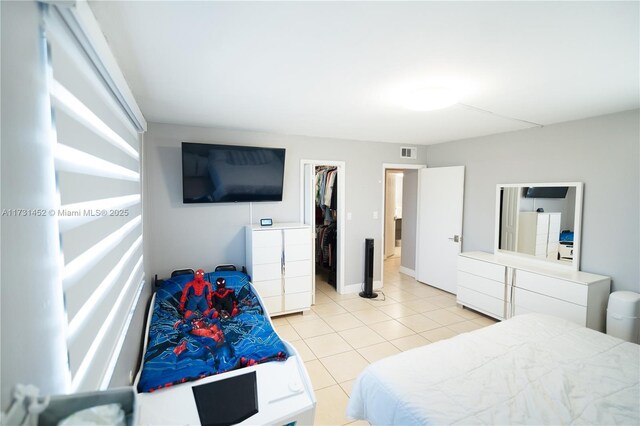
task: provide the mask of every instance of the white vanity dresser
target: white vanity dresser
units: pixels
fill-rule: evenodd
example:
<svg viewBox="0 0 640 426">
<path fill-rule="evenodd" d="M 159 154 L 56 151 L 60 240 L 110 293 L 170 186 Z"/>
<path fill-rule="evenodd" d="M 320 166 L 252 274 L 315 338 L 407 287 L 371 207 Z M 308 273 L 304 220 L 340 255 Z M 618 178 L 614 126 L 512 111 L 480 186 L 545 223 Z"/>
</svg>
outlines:
<svg viewBox="0 0 640 426">
<path fill-rule="evenodd" d="M 459 255 L 457 277 L 457 303 L 501 320 L 520 314 L 532 312 L 554 315 L 599 331 L 605 332 L 606 311 L 611 283 L 610 277 L 579 271 L 580 251 L 580 232 L 582 212 L 582 183 L 546 183 L 542 184 L 518 184 L 498 185 L 496 192 L 496 213 L 494 253 L 478 252 L 466 252 Z M 528 214 L 527 209 L 539 209 L 542 205 L 550 211 L 563 211 L 562 229 L 570 230 L 575 236 L 571 258 L 556 256 L 539 257 L 520 248 L 518 233 L 524 228 L 517 222 Z M 532 200 L 531 194 L 536 194 L 537 199 Z M 557 238 L 555 229 L 553 239 Z"/>
<path fill-rule="evenodd" d="M 523 313 L 535 312 L 554 315 L 599 331 L 605 332 L 606 307 L 610 290 L 610 277 L 570 270 L 559 270 L 533 264 L 529 262 L 483 252 L 469 252 L 460 254 L 458 261 L 457 284 L 458 284 L 457 303 L 501 320 Z"/>
</svg>

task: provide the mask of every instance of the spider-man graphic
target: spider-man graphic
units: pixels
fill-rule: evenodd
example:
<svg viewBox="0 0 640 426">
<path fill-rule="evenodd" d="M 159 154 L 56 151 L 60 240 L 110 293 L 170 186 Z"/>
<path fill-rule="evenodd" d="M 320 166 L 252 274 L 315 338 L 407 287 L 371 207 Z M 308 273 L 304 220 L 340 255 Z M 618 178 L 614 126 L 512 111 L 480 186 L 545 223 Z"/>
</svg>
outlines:
<svg viewBox="0 0 640 426">
<path fill-rule="evenodd" d="M 226 288 L 226 280 L 221 277 L 216 279 L 216 290 L 213 294 L 213 306 L 223 317 L 234 316 L 238 313 L 237 304 L 237 300 L 234 289 Z"/>
<path fill-rule="evenodd" d="M 204 279 L 204 269 L 198 269 L 195 274 L 195 278 L 185 286 L 181 296 L 179 310 L 184 313 L 185 320 L 190 320 L 196 318 L 198 312 L 205 317 L 210 316 L 215 319 L 219 313 L 212 309 L 212 296 L 213 292 L 211 283 Z"/>
</svg>

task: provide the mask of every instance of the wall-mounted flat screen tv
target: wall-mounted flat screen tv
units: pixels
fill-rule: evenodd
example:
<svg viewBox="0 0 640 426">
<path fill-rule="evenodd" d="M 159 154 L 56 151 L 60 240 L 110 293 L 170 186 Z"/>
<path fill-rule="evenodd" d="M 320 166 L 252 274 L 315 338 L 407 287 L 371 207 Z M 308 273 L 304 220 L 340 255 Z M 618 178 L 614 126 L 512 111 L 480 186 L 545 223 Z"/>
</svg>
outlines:
<svg viewBox="0 0 640 426">
<path fill-rule="evenodd" d="M 568 187 L 559 186 L 555 187 L 530 187 L 524 188 L 524 197 L 529 198 L 565 198 L 568 191 Z"/>
<path fill-rule="evenodd" d="M 285 157 L 285 148 L 271 148 L 182 142 L 183 203 L 220 203 L 270 201 L 282 201 Z"/>
</svg>

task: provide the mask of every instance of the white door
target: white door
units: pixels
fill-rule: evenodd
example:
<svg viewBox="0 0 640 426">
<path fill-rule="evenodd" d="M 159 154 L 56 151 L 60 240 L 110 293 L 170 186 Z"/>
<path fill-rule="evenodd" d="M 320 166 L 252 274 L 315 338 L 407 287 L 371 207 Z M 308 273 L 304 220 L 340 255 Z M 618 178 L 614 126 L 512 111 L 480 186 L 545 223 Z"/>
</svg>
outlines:
<svg viewBox="0 0 640 426">
<path fill-rule="evenodd" d="M 396 174 L 386 170 L 385 189 L 385 214 L 384 247 L 384 256 L 387 258 L 393 255 L 395 251 L 395 215 L 396 193 Z"/>
<path fill-rule="evenodd" d="M 517 240 L 518 218 L 519 208 L 520 188 L 516 187 L 506 187 L 503 189 L 502 200 L 501 231 L 500 248 L 501 250 L 517 251 Z"/>
<path fill-rule="evenodd" d="M 419 281 L 455 294 L 457 289 L 456 281 L 457 267 L 457 257 L 461 250 L 464 184 L 464 165 L 453 167 L 427 168 L 419 170 L 418 195 L 418 230 L 416 262 L 416 276 Z"/>
</svg>

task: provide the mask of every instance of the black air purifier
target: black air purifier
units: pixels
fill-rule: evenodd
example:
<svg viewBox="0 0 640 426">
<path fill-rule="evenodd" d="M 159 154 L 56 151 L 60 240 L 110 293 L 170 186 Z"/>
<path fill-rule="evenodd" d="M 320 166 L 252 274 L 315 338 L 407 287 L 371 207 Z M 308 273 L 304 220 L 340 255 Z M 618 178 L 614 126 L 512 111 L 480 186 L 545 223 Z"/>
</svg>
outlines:
<svg viewBox="0 0 640 426">
<path fill-rule="evenodd" d="M 365 239 L 365 246 L 364 279 L 364 291 L 359 293 L 360 297 L 367 298 L 375 298 L 379 295 L 373 291 L 373 274 L 374 252 L 374 239 Z"/>
</svg>

